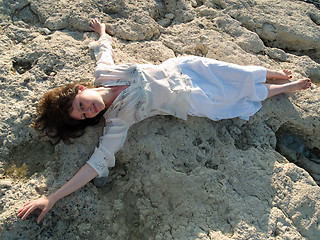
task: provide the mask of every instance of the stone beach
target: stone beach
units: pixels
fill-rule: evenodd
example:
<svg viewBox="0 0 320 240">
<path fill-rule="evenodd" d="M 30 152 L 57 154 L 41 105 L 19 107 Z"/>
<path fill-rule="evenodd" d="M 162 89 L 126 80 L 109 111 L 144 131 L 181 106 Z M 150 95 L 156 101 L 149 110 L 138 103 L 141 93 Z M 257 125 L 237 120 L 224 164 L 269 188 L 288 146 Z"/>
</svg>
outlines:
<svg viewBox="0 0 320 240">
<path fill-rule="evenodd" d="M 192 239 L 207 240 L 250 239 L 287 240 L 299 239 L 320 240 L 320 13 L 318 1 L 281 0 L 150 0 L 69 0 L 0 0 L 0 51 L 1 55 L 0 74 L 0 144 L 0 240 L 31 239 L 107 239 L 149 240 Z M 36 223 L 37 213 L 23 220 L 17 217 L 18 209 L 29 201 L 54 192 L 75 174 L 92 154 L 102 132 L 103 125 L 88 128 L 82 137 L 74 140 L 70 146 L 61 142 L 54 146 L 30 126 L 38 99 L 49 89 L 72 81 L 85 80 L 92 81 L 95 62 L 93 52 L 88 47 L 89 42 L 97 40 L 97 34 L 89 30 L 90 18 L 98 18 L 105 23 L 112 36 L 115 63 L 149 63 L 158 64 L 171 57 L 187 55 L 203 56 L 242 65 L 259 65 L 272 69 L 290 69 L 293 73 L 292 81 L 309 76 L 313 84 L 309 90 L 280 95 L 264 100 L 262 109 L 247 121 L 236 119 L 213 121 L 204 118 L 190 117 L 185 121 L 169 116 L 156 116 L 133 125 L 130 129 L 124 147 L 116 154 L 116 166 L 111 170 L 107 184 L 99 189 L 90 183 L 81 189 L 59 201 L 40 223 Z"/>
</svg>

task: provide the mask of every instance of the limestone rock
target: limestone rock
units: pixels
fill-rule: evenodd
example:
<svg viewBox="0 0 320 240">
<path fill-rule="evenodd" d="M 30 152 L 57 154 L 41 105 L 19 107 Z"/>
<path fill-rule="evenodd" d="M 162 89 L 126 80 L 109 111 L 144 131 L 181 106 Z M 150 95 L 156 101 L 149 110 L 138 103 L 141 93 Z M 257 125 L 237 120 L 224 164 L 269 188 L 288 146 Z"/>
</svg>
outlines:
<svg viewBox="0 0 320 240">
<path fill-rule="evenodd" d="M 0 68 L 0 144 L 0 207 L 0 223 L 1 239 L 248 239 L 319 239 L 320 203 L 319 172 L 320 146 L 320 60 L 319 8 L 312 1 L 230 0 L 163 1 L 95 0 L 67 1 L 37 0 L 1 1 L 0 24 L 1 61 Z M 262 109 L 247 121 L 236 119 L 214 122 L 209 119 L 190 117 L 186 122 L 166 115 L 147 119 L 131 127 L 125 145 L 116 155 L 116 166 L 112 169 L 106 186 L 97 189 L 90 183 L 57 203 L 40 224 L 36 224 L 36 214 L 23 221 L 17 218 L 17 210 L 30 200 L 52 193 L 72 177 L 92 154 L 102 132 L 103 125 L 88 128 L 84 136 L 74 140 L 72 145 L 59 144 L 54 147 L 49 144 L 47 138 L 40 139 L 38 133 L 30 127 L 38 98 L 49 89 L 76 80 L 93 81 L 94 55 L 87 45 L 99 37 L 88 29 L 88 20 L 94 16 L 105 22 L 112 35 L 116 64 L 132 62 L 158 64 L 171 57 L 192 54 L 244 65 L 259 65 L 274 69 L 292 69 L 294 80 L 308 76 L 315 84 L 307 91 L 280 95 L 264 101 Z M 296 137 L 292 148 L 284 134 Z M 51 32 L 47 35 L 43 32 L 45 28 Z"/>
</svg>

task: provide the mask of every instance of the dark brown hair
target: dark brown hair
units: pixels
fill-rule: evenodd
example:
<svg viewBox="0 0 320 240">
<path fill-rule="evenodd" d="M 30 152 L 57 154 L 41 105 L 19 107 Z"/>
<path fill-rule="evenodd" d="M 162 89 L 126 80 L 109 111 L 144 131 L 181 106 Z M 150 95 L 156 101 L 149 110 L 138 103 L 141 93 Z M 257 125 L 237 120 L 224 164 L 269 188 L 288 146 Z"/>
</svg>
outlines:
<svg viewBox="0 0 320 240">
<path fill-rule="evenodd" d="M 47 92 L 43 95 L 39 101 L 36 111 L 37 115 L 33 122 L 31 126 L 44 133 L 44 134 L 52 139 L 54 144 L 58 144 L 61 140 L 66 143 L 70 143 L 70 138 L 77 138 L 83 135 L 87 126 L 92 126 L 97 124 L 101 122 L 102 117 L 105 111 L 100 112 L 98 115 L 93 118 L 89 118 L 82 120 L 77 120 L 70 117 L 70 110 L 72 106 L 72 103 L 79 90 L 79 85 L 82 85 L 92 89 L 93 85 L 87 82 L 73 82 L 75 83 L 70 83 L 64 86 L 55 88 Z"/>
</svg>

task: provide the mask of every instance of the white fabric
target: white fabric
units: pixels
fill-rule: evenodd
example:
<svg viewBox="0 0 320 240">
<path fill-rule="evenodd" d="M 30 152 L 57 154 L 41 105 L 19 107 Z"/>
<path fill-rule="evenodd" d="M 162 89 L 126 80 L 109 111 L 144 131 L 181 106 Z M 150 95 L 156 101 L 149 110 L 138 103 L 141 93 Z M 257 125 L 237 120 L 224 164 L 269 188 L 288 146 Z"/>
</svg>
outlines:
<svg viewBox="0 0 320 240">
<path fill-rule="evenodd" d="M 108 175 L 108 167 L 114 167 L 114 155 L 124 144 L 129 126 L 148 117 L 160 114 L 169 114 L 183 119 L 187 119 L 187 113 L 189 108 L 190 90 L 188 77 L 181 72 L 178 65 L 174 64 L 169 60 L 160 65 L 142 64 L 132 64 L 114 65 L 111 57 L 112 53 L 112 49 L 108 38 L 100 38 L 99 41 L 89 44 L 94 50 L 97 62 L 95 70 L 96 86 L 103 86 L 128 85 L 130 86 L 122 91 L 114 101 L 104 115 L 106 120 L 106 124 L 103 135 L 100 139 L 99 147 L 95 149 L 94 153 L 88 161 L 88 164 L 94 168 L 98 173 L 100 178 Z"/>
<path fill-rule="evenodd" d="M 189 114 L 194 116 L 207 117 L 213 120 L 228 119 L 238 117 L 247 120 L 259 110 L 262 106 L 261 101 L 265 100 L 268 94 L 268 90 L 264 83 L 266 80 L 266 68 L 258 66 L 241 66 L 234 64 L 218 61 L 213 59 L 197 57 L 181 57 L 176 59 L 183 73 L 188 75 L 190 79 L 191 93 Z"/>
<path fill-rule="evenodd" d="M 251 66 L 246 67 L 222 62 L 211 59 L 192 56 L 175 58 L 170 59 L 159 65 L 145 64 L 134 64 L 114 65 L 112 54 L 112 49 L 109 37 L 104 37 L 89 45 L 94 51 L 98 65 L 95 69 L 96 86 L 131 85 L 121 92 L 104 115 L 106 122 L 103 135 L 100 139 L 100 144 L 87 163 L 96 170 L 100 177 L 107 177 L 109 168 L 115 165 L 115 154 L 124 144 L 128 129 L 131 125 L 148 117 L 160 114 L 169 114 L 186 120 L 187 114 L 202 117 L 208 117 L 215 120 L 238 117 L 247 119 L 259 110 L 261 106 L 261 101 L 267 97 L 268 90 L 263 83 L 266 78 L 266 71 L 263 67 Z"/>
</svg>

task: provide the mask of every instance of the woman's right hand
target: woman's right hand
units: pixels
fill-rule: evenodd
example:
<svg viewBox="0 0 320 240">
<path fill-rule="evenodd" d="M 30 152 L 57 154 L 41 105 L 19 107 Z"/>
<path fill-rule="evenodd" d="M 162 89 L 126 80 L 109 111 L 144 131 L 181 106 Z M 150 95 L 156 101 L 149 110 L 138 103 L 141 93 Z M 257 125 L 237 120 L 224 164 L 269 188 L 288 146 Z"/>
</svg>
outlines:
<svg viewBox="0 0 320 240">
<path fill-rule="evenodd" d="M 41 209 L 41 213 L 38 217 L 37 219 L 37 223 L 39 223 L 48 211 L 53 207 L 56 202 L 57 201 L 55 201 L 49 197 L 48 198 L 44 197 L 46 198 L 41 198 L 30 202 L 25 204 L 19 211 L 18 217 L 21 217 L 22 221 L 24 219 L 31 213 L 35 210 L 37 209 Z"/>
<path fill-rule="evenodd" d="M 45 215 L 54 205 L 58 200 L 66 196 L 75 191 L 89 182 L 98 175 L 97 171 L 92 168 L 87 162 L 70 180 L 54 193 L 50 196 L 34 200 L 24 205 L 19 211 L 18 217 L 23 217 L 20 219 L 25 219 L 30 213 L 37 209 L 41 209 L 41 213 L 36 221 L 39 223 Z"/>
</svg>

